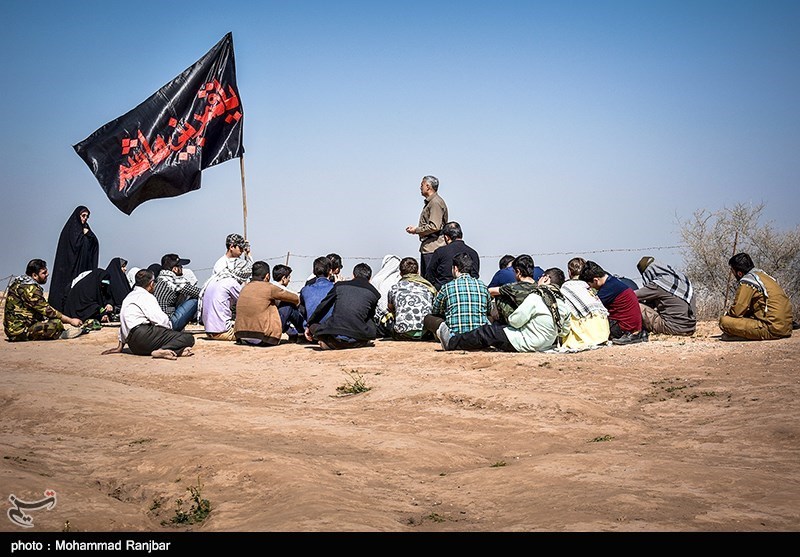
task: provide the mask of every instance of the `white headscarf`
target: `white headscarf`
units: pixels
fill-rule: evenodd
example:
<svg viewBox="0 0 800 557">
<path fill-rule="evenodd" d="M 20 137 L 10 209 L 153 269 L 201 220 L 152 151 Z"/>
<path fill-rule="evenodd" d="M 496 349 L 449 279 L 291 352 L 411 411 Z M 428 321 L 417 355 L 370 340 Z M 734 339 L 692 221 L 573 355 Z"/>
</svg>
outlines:
<svg viewBox="0 0 800 557">
<path fill-rule="evenodd" d="M 383 259 L 382 265 L 379 271 L 372 277 L 371 282 L 381 295 L 376 308 L 381 312 L 386 312 L 388 303 L 388 294 L 392 286 L 398 283 L 401 277 L 399 269 L 399 265 L 401 260 L 398 256 L 391 254 L 387 254 Z"/>
<path fill-rule="evenodd" d="M 135 277 L 136 273 L 141 269 L 138 267 L 131 267 L 126 273 L 126 277 L 132 289 L 134 287 L 135 281 Z"/>
</svg>

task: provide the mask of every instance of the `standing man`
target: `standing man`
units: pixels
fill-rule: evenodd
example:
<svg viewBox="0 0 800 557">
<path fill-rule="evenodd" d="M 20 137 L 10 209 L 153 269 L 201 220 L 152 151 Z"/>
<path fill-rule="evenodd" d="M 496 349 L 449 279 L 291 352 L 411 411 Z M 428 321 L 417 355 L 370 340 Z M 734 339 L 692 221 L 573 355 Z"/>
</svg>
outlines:
<svg viewBox="0 0 800 557">
<path fill-rule="evenodd" d="M 406 233 L 418 235 L 420 240 L 420 275 L 425 276 L 427 272 L 427 268 L 434 251 L 445 244 L 444 238 L 441 232 L 444 226 L 448 221 L 448 209 L 444 200 L 438 195 L 439 181 L 436 177 L 428 175 L 422 178 L 419 191 L 425 200 L 420 216 L 418 225 L 406 227 Z"/>
<path fill-rule="evenodd" d="M 775 279 L 762 270 L 755 267 L 751 257 L 746 253 L 738 253 L 729 260 L 729 266 L 739 282 L 732 305 L 719 320 L 719 326 L 725 335 L 752 340 L 765 340 L 791 337 L 793 325 L 792 319 L 793 313 L 791 303 L 785 292 Z"/>
<path fill-rule="evenodd" d="M 83 322 L 79 319 L 67 316 L 48 304 L 41 285 L 46 284 L 49 272 L 45 261 L 40 259 L 31 259 L 27 265 L 25 275 L 16 277 L 9 286 L 4 313 L 4 329 L 9 341 L 45 340 L 73 338 L 81 334 Z M 71 329 L 65 330 L 64 323 L 71 325 Z"/>
</svg>

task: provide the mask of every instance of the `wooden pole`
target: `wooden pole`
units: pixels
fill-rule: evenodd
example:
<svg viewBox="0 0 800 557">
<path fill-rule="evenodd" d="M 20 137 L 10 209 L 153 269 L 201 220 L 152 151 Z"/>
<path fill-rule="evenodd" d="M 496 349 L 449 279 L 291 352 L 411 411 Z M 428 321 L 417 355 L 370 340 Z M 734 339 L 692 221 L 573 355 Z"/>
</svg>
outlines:
<svg viewBox="0 0 800 557">
<path fill-rule="evenodd" d="M 287 252 L 286 256 L 285 265 L 287 265 L 288 267 L 290 255 L 290 252 Z"/>
<path fill-rule="evenodd" d="M 240 167 L 242 188 L 243 210 L 243 223 L 244 221 L 243 234 L 246 241 L 247 239 L 247 212 L 246 191 L 245 182 L 244 159 L 244 154 L 242 154 L 240 158 Z"/>
<path fill-rule="evenodd" d="M 726 312 L 728 308 L 728 299 L 730 288 L 730 279 L 733 274 L 733 270 L 729 267 L 729 271 L 726 284 L 725 295 L 725 300 L 723 308 Z M 736 254 L 737 247 L 738 241 L 738 231 L 736 231 L 735 236 L 733 247 L 733 251 L 731 257 Z"/>
</svg>

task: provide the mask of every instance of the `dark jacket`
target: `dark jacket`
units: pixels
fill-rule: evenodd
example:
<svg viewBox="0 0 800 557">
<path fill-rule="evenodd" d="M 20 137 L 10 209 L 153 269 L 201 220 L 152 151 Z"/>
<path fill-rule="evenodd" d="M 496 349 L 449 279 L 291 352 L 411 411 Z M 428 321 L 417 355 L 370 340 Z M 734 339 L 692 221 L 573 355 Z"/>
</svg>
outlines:
<svg viewBox="0 0 800 557">
<path fill-rule="evenodd" d="M 338 282 L 331 289 L 308 318 L 309 326 L 320 322 L 332 307 L 332 314 L 315 330 L 315 335 L 342 335 L 358 340 L 374 340 L 377 335 L 376 326 L 373 320 L 380 294 L 375 287 L 366 280 L 361 278 L 355 278 L 351 280 Z"/>
<path fill-rule="evenodd" d="M 470 275 L 477 279 L 480 278 L 480 261 L 478 253 L 472 248 L 467 245 L 463 240 L 455 240 L 446 245 L 438 248 L 434 252 L 432 258 L 427 267 L 425 277 L 438 291 L 445 284 L 454 279 L 452 272 L 453 262 L 453 258 L 460 253 L 465 252 L 469 254 L 473 261 L 473 268 Z"/>
</svg>

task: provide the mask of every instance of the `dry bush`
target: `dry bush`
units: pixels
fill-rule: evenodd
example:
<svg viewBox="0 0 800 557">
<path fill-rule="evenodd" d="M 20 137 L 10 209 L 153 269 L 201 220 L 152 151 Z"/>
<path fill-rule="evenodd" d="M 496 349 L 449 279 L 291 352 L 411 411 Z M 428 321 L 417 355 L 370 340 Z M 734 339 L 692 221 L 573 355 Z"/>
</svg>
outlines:
<svg viewBox="0 0 800 557">
<path fill-rule="evenodd" d="M 695 287 L 698 319 L 715 319 L 725 311 L 732 300 L 737 284 L 727 262 L 734 253 L 746 252 L 751 256 L 757 268 L 762 269 L 776 279 L 790 297 L 796 319 L 800 314 L 800 226 L 788 231 L 777 231 L 771 223 L 760 224 L 765 205 L 750 206 L 739 203 L 732 208 L 726 208 L 713 212 L 697 210 L 688 221 L 678 222 L 685 247 L 683 253 L 686 274 Z"/>
</svg>

